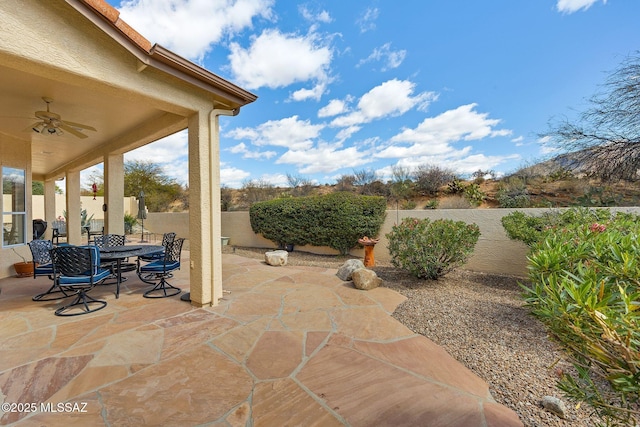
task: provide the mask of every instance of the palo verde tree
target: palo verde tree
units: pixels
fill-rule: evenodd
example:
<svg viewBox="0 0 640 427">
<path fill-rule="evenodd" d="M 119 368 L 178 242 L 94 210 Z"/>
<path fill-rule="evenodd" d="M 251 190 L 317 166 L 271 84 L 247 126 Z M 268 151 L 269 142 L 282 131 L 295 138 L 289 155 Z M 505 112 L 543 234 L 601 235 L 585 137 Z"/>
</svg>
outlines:
<svg viewBox="0 0 640 427">
<path fill-rule="evenodd" d="M 599 91 L 589 99 L 590 107 L 581 113 L 576 121 L 563 120 L 551 124 L 548 132 L 541 135 L 550 138 L 551 143 L 570 152 L 570 155 L 562 156 L 558 159 L 604 180 L 622 180 L 634 181 L 639 179 L 638 171 L 640 167 L 640 51 L 628 57 L 611 73 Z"/>
</svg>

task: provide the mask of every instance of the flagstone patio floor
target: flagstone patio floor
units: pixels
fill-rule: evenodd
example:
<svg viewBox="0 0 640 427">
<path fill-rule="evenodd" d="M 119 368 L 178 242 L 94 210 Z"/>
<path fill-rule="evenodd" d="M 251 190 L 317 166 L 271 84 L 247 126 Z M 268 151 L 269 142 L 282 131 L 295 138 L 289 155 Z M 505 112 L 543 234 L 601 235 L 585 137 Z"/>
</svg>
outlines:
<svg viewBox="0 0 640 427">
<path fill-rule="evenodd" d="M 225 253 L 223 260 L 224 297 L 216 307 L 196 308 L 176 297 L 148 300 L 141 295 L 149 287 L 130 272 L 117 300 L 114 296 L 115 285 L 101 285 L 91 291 L 91 296 L 108 301 L 107 307 L 95 313 L 69 318 L 53 315 L 60 302 L 33 302 L 30 297 L 46 290 L 51 282 L 46 278 L 9 278 L 0 280 L 0 400 L 4 400 L 0 424 L 26 426 L 366 426 L 522 426 L 516 413 L 492 400 L 487 384 L 425 337 L 415 334 L 389 315 L 405 297 L 383 287 L 363 292 L 336 277 L 335 270 L 315 267 L 269 266 L 256 260 Z M 188 269 L 183 268 L 170 282 L 188 292 Z M 183 257 L 183 266 L 188 266 L 188 252 Z"/>
</svg>

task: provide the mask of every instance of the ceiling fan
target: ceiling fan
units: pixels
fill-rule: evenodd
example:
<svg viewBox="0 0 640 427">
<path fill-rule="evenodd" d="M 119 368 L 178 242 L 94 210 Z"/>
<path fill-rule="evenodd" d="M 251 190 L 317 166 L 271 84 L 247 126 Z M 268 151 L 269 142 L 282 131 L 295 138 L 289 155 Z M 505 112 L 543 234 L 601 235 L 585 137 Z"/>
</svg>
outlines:
<svg viewBox="0 0 640 427">
<path fill-rule="evenodd" d="M 80 130 L 86 130 L 97 131 L 94 127 L 78 123 L 63 120 L 59 114 L 50 111 L 49 104 L 53 102 L 53 99 L 46 97 L 41 98 L 47 105 L 46 111 L 36 111 L 34 116 L 42 121 L 34 123 L 31 127 L 32 130 L 43 135 L 62 135 L 66 132 L 82 139 L 89 137 Z"/>
</svg>

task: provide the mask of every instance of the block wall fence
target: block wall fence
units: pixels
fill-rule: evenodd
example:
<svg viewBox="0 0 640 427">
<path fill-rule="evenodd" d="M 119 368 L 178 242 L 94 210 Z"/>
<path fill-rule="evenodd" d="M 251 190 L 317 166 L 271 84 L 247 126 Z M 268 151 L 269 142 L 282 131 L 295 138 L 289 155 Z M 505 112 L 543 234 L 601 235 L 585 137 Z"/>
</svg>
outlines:
<svg viewBox="0 0 640 427">
<path fill-rule="evenodd" d="M 448 219 L 478 224 L 481 234 L 473 254 L 464 267 L 469 270 L 495 274 L 523 276 L 527 274 L 526 258 L 528 251 L 527 246 L 520 242 L 509 240 L 500 219 L 514 211 L 519 210 L 529 215 L 539 215 L 550 210 L 546 208 L 529 208 L 529 209 L 446 209 L 424 210 L 388 210 L 385 221 L 379 234 L 380 242 L 375 246 L 374 253 L 376 261 L 388 262 L 390 257 L 387 247 L 388 242 L 385 235 L 390 232 L 392 227 L 406 217 L 437 219 Z M 273 249 L 277 246 L 272 242 L 252 232 L 248 211 L 221 212 L 222 235 L 229 238 L 229 245 L 244 247 L 254 247 L 268 249 Z M 171 231 L 182 237 L 189 237 L 189 212 L 180 213 L 149 213 L 144 223 L 145 228 L 154 233 L 157 239 L 161 239 L 163 233 Z M 87 208 L 89 214 L 94 213 L 97 219 L 102 218 L 102 201 L 99 196 L 95 202 L 90 197 L 83 198 L 83 208 Z M 336 254 L 339 252 L 327 247 L 301 246 L 294 250 L 323 254 Z M 136 198 L 125 198 L 125 212 L 137 215 Z M 626 207 L 624 208 L 608 208 L 614 211 L 620 211 L 634 213 L 640 215 L 640 207 Z M 34 218 L 38 218 L 40 201 L 34 195 Z M 351 255 L 364 258 L 364 249 L 356 248 L 351 251 Z M 185 240 L 185 249 L 188 250 L 188 240 Z M 57 206 L 64 205 L 62 201 Z"/>
<path fill-rule="evenodd" d="M 464 267 L 465 269 L 493 274 L 523 276 L 527 275 L 527 263 L 526 258 L 529 248 L 523 243 L 509 239 L 501 223 L 501 218 L 516 210 L 520 210 L 529 215 L 540 215 L 544 212 L 549 212 L 548 208 L 532 208 L 528 209 L 446 209 L 424 210 L 388 210 L 386 218 L 379 235 L 380 240 L 374 250 L 375 261 L 390 261 L 390 256 L 387 247 L 388 241 L 384 235 L 390 232 L 392 227 L 406 217 L 437 219 L 448 219 L 478 224 L 481 234 L 479 240 L 472 255 Z M 229 245 L 265 248 L 275 248 L 274 243 L 252 232 L 248 212 L 222 212 L 222 235 L 230 238 Z M 294 249 L 318 254 L 336 254 L 339 252 L 327 247 L 321 247 L 303 246 Z M 636 207 L 628 208 L 609 208 L 613 211 L 620 211 L 640 214 L 640 208 Z M 350 254 L 364 258 L 364 249 L 354 249 Z"/>
</svg>

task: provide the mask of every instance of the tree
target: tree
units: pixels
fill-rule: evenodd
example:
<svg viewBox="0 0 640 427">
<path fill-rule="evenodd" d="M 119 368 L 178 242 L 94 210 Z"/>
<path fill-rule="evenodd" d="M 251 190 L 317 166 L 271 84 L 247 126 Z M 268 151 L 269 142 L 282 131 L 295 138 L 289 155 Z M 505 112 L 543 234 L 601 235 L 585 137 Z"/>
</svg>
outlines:
<svg viewBox="0 0 640 427">
<path fill-rule="evenodd" d="M 287 172 L 287 180 L 289 185 L 292 189 L 292 195 L 297 197 L 310 195 L 313 189 L 313 183 L 310 179 L 300 176 L 292 175 Z"/>
<path fill-rule="evenodd" d="M 428 196 L 436 196 L 442 186 L 452 181 L 456 176 L 455 172 L 449 169 L 434 165 L 426 164 L 417 167 L 413 174 L 416 190 L 422 194 Z"/>
<path fill-rule="evenodd" d="M 388 190 L 385 185 L 380 179 L 378 173 L 371 169 L 362 169 L 360 170 L 354 170 L 353 176 L 354 178 L 354 185 L 358 187 L 361 195 L 371 195 L 388 196 Z"/>
<path fill-rule="evenodd" d="M 137 197 L 142 189 L 145 194 L 145 203 L 150 212 L 162 212 L 169 211 L 173 202 L 180 199 L 181 193 L 185 190 L 174 179 L 167 176 L 159 165 L 149 161 L 127 161 L 124 165 L 125 176 L 124 177 L 124 195 Z"/>
<path fill-rule="evenodd" d="M 550 124 L 550 130 L 540 136 L 549 138 L 550 143 L 571 153 L 556 158 L 556 160 L 574 169 L 583 171 L 592 176 L 607 180 L 621 179 L 631 181 L 639 180 L 638 171 L 640 167 L 640 51 L 626 58 L 611 74 L 602 86 L 602 90 L 588 99 L 591 106 L 581 113 L 575 123 L 566 119 Z"/>
<path fill-rule="evenodd" d="M 44 182 L 40 181 L 34 181 L 36 180 L 32 181 L 32 195 L 44 195 Z M 56 183 L 55 188 L 55 194 L 62 194 L 62 190 Z"/>
<path fill-rule="evenodd" d="M 401 200 L 408 200 L 413 196 L 414 190 L 413 182 L 411 178 L 412 176 L 410 169 L 396 165 L 392 167 L 392 180 L 390 188 L 391 198 L 397 202 Z"/>
</svg>

